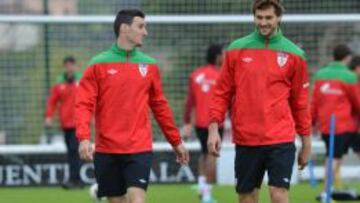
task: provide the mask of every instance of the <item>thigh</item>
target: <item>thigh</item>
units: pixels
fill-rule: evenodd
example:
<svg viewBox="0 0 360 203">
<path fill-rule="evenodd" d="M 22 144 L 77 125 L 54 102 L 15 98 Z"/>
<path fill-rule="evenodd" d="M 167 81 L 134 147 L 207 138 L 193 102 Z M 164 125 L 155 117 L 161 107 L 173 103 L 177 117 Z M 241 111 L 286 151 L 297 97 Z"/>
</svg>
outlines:
<svg viewBox="0 0 360 203">
<path fill-rule="evenodd" d="M 208 129 L 204 128 L 197 127 L 195 128 L 196 132 L 196 135 L 198 140 L 199 140 L 201 147 L 201 151 L 203 154 L 207 154 L 208 152 L 207 144 L 208 136 Z"/>
<path fill-rule="evenodd" d="M 264 160 L 263 148 L 261 147 L 236 146 L 235 165 L 235 174 L 237 183 L 236 184 L 236 189 L 237 193 L 241 194 L 245 194 L 250 193 L 254 191 L 254 189 L 260 188 L 265 173 Z"/>
<path fill-rule="evenodd" d="M 123 196 L 126 192 L 126 183 L 123 172 L 122 155 L 110 154 L 100 153 L 96 152 L 94 158 L 95 174 L 96 180 L 98 184 L 98 197 L 114 197 Z"/>
<path fill-rule="evenodd" d="M 197 127 L 195 128 L 196 134 L 196 135 L 200 143 L 201 147 L 201 151 L 203 154 L 207 154 L 208 153 L 207 142 L 209 133 L 207 128 L 203 128 Z M 223 137 L 223 128 L 219 128 L 219 133 L 221 140 Z"/>
<path fill-rule="evenodd" d="M 124 177 L 126 182 L 127 188 L 133 187 L 138 188 L 140 188 L 146 191 L 149 183 L 149 180 L 152 163 L 152 159 L 153 155 L 152 152 L 143 152 L 145 153 L 141 153 L 131 154 L 127 155 L 125 159 L 124 172 Z"/>
<path fill-rule="evenodd" d="M 296 148 L 294 143 L 286 143 L 284 144 L 279 144 L 271 146 L 266 150 L 267 157 L 265 163 L 268 174 L 269 180 L 269 185 L 272 186 L 282 188 L 289 189 L 292 172 L 293 166 L 295 159 Z"/>
</svg>

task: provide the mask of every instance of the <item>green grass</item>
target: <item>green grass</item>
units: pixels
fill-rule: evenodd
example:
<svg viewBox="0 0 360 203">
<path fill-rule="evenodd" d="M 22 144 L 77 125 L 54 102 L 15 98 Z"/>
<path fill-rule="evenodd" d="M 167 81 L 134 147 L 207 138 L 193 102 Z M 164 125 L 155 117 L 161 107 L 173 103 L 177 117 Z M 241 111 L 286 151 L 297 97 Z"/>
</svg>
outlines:
<svg viewBox="0 0 360 203">
<path fill-rule="evenodd" d="M 91 203 L 88 193 L 88 188 L 81 190 L 66 191 L 56 187 L 47 187 L 49 188 L 41 187 L 37 188 L 29 187 L 23 188 L 0 188 L 0 202 L 9 203 Z M 191 185 L 151 185 L 148 191 L 147 203 L 200 203 L 194 191 L 190 189 Z M 315 196 L 321 191 L 321 185 L 316 188 L 312 188 L 307 184 L 299 184 L 291 188 L 290 197 L 291 203 L 315 203 Z M 218 203 L 236 203 L 237 197 L 232 186 L 216 186 L 213 191 L 213 194 Z M 261 203 L 266 203 L 270 202 L 268 196 L 267 187 L 263 187 L 261 194 Z M 354 183 L 346 185 L 349 187 L 360 191 L 360 183 Z"/>
</svg>

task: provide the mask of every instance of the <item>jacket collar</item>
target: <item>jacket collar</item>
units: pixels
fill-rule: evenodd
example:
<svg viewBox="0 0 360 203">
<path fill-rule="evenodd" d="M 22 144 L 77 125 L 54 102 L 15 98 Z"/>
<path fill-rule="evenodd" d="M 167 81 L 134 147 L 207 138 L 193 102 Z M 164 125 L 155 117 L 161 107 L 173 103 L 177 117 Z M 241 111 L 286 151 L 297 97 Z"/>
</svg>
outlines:
<svg viewBox="0 0 360 203">
<path fill-rule="evenodd" d="M 279 41 L 283 36 L 281 29 L 279 28 L 273 33 L 272 34 L 269 38 L 267 38 L 260 33 L 257 28 L 256 28 L 253 34 L 257 39 L 263 42 L 265 42 L 267 39 L 269 43 L 271 43 Z"/>
<path fill-rule="evenodd" d="M 128 54 L 131 56 L 134 56 L 135 55 L 137 50 L 135 49 L 137 48 L 134 48 L 130 50 L 126 50 L 122 48 L 118 47 L 119 46 L 115 43 L 113 43 L 111 47 L 111 50 L 115 53 L 125 56 Z"/>
</svg>

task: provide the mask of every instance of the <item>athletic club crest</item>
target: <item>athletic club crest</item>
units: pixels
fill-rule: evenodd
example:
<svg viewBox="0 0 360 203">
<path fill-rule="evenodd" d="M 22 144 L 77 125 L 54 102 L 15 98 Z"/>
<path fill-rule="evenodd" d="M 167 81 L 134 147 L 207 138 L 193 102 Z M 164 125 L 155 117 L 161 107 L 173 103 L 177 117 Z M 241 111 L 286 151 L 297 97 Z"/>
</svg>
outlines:
<svg viewBox="0 0 360 203">
<path fill-rule="evenodd" d="M 148 71 L 148 69 L 147 64 L 139 64 L 139 71 L 142 77 L 145 77 Z"/>
<path fill-rule="evenodd" d="M 277 55 L 277 62 L 280 67 L 280 68 L 285 67 L 283 66 L 287 63 L 288 59 L 288 54 L 287 54 L 283 52 L 278 52 Z"/>
</svg>

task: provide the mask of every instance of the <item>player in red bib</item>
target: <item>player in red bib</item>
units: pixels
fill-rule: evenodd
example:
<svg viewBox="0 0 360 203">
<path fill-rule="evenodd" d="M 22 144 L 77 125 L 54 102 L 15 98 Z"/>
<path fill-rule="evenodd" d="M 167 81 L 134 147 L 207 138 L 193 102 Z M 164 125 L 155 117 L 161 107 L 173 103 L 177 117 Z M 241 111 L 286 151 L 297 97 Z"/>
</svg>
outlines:
<svg viewBox="0 0 360 203">
<path fill-rule="evenodd" d="M 202 188 L 206 188 L 206 184 L 215 182 L 216 172 L 216 158 L 208 153 L 207 145 L 208 135 L 208 126 L 210 122 L 210 118 L 209 114 L 210 110 L 210 104 L 215 84 L 220 72 L 223 60 L 223 44 L 213 44 L 208 47 L 206 55 L 206 60 L 207 64 L 197 68 L 192 72 L 189 78 L 188 92 L 185 103 L 184 114 L 184 134 L 187 138 L 191 136 L 192 124 L 192 113 L 194 113 L 194 124 L 197 137 L 201 145 L 201 153 L 198 164 L 198 190 L 199 194 L 202 194 Z M 219 130 L 220 136 L 224 132 L 221 127 Z"/>
</svg>

